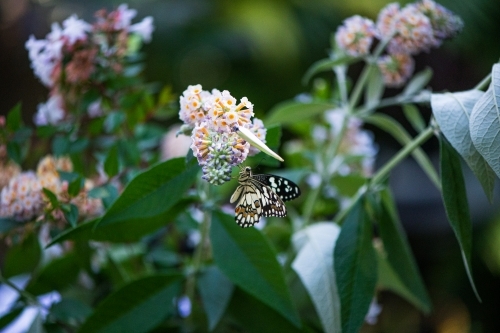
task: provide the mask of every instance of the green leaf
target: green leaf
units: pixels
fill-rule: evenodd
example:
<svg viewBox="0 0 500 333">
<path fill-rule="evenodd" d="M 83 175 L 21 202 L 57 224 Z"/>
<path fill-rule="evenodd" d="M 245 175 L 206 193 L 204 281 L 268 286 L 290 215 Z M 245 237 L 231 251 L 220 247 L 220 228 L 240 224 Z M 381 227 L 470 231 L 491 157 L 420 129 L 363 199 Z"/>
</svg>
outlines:
<svg viewBox="0 0 500 333">
<path fill-rule="evenodd" d="M 282 126 L 304 121 L 308 119 L 324 113 L 326 111 L 335 108 L 335 105 L 331 104 L 314 102 L 310 103 L 302 103 L 294 101 L 288 101 L 276 105 L 273 109 L 268 112 L 268 115 L 264 123 L 269 126 L 270 125 L 279 124 Z"/>
<path fill-rule="evenodd" d="M 7 278 L 24 273 L 31 272 L 38 266 L 41 258 L 41 247 L 39 243 L 37 235 L 35 233 L 31 233 L 20 243 L 15 245 L 8 250 L 5 256 L 2 273 L 5 278 Z"/>
<path fill-rule="evenodd" d="M 290 333 L 304 332 L 293 325 L 280 314 L 272 307 L 270 307 L 259 299 L 239 288 L 235 288 L 231 301 L 228 307 L 228 313 L 230 318 L 235 318 L 241 327 L 236 332 L 269 333 L 283 332 Z"/>
<path fill-rule="evenodd" d="M 363 323 L 374 295 L 377 278 L 377 269 L 375 252 L 372 243 L 372 226 L 364 209 L 363 197 L 354 204 L 354 205 L 346 217 L 337 240 L 334 250 L 334 263 L 336 278 L 341 304 L 342 333 L 358 332 Z"/>
<path fill-rule="evenodd" d="M 15 320 L 24 310 L 25 309 L 21 307 L 17 307 L 17 308 L 12 309 L 1 317 L 0 318 L 0 330 L 7 326 Z"/>
<path fill-rule="evenodd" d="M 425 130 L 426 125 L 424 120 L 419 110 L 415 105 L 411 104 L 406 104 L 402 105 L 403 112 L 406 118 L 417 132 L 421 132 Z"/>
<path fill-rule="evenodd" d="M 76 154 L 80 153 L 88 147 L 90 143 L 90 140 L 87 138 L 78 138 L 78 139 L 70 143 L 68 150 L 68 153 L 71 154 Z"/>
<path fill-rule="evenodd" d="M 363 119 L 368 123 L 372 124 L 392 135 L 400 144 L 405 145 L 412 141 L 412 138 L 402 126 L 392 118 L 386 115 L 380 114 L 373 114 Z M 432 163 L 426 154 L 421 148 L 417 148 L 412 153 L 412 155 L 423 170 L 438 189 L 440 189 L 440 180 L 434 168 Z"/>
<path fill-rule="evenodd" d="M 0 217 L 0 234 L 2 234 L 6 233 L 15 228 L 22 226 L 22 224 L 10 217 Z"/>
<path fill-rule="evenodd" d="M 465 268 L 472 288 L 478 300 L 481 301 L 474 282 L 472 274 L 471 258 L 472 244 L 472 226 L 470 218 L 467 196 L 459 155 L 447 141 L 445 137 L 441 135 L 440 140 L 440 164 L 442 183 L 442 195 L 446 213 L 451 226 L 459 243 L 461 250 Z"/>
<path fill-rule="evenodd" d="M 365 93 L 365 108 L 370 109 L 377 107 L 379 103 L 384 92 L 385 87 L 382 75 L 378 67 L 379 66 L 370 66 L 370 74 L 369 72 L 367 87 Z"/>
<path fill-rule="evenodd" d="M 104 128 L 106 132 L 107 133 L 111 133 L 113 132 L 125 121 L 126 117 L 124 113 L 119 111 L 115 111 L 110 113 L 109 113 L 105 120 L 104 124 Z"/>
<path fill-rule="evenodd" d="M 21 128 L 23 124 L 21 112 L 21 103 L 17 103 L 9 112 L 6 119 L 6 126 L 10 131 L 14 132 Z"/>
<path fill-rule="evenodd" d="M 165 218 L 148 219 L 138 223 L 135 219 L 122 223 L 96 227 L 99 222 L 99 219 L 80 224 L 73 228 L 65 230 L 55 237 L 52 240 L 47 246 L 48 247 L 66 240 L 79 240 L 86 241 L 91 240 L 117 242 L 128 242 L 139 241 L 142 237 L 155 231 L 175 219 L 179 213 L 184 212 L 193 201 L 190 199 L 183 199 L 171 208 L 164 214 Z"/>
<path fill-rule="evenodd" d="M 66 136 L 60 135 L 56 135 L 58 136 L 55 136 L 52 142 L 52 150 L 53 154 L 57 157 L 65 155 L 67 155 L 69 151 L 70 147 L 70 141 Z"/>
<path fill-rule="evenodd" d="M 72 197 L 73 197 L 77 196 L 80 192 L 84 185 L 84 181 L 83 177 L 79 176 L 73 180 L 69 182 L 68 189 L 68 194 Z"/>
<path fill-rule="evenodd" d="M 274 309 L 296 326 L 300 327 L 300 320 L 291 300 L 290 292 L 286 284 L 283 271 L 276 258 L 275 254 L 261 232 L 254 228 L 243 229 L 236 224 L 233 217 L 216 211 L 213 216 L 210 234 L 214 259 L 218 267 L 233 283 Z"/>
<path fill-rule="evenodd" d="M 97 332 L 102 333 L 106 332 L 135 333 L 149 332 L 164 320 L 167 315 L 173 312 L 173 300 L 180 292 L 180 284 L 181 276 L 170 274 L 159 274 L 140 279 L 132 282 L 124 286 L 104 299 L 95 309 L 80 328 L 78 332 L 91 333 Z"/>
<path fill-rule="evenodd" d="M 105 208 L 109 208 L 114 202 L 118 197 L 119 195 L 117 188 L 115 186 L 111 184 L 105 184 L 105 185 L 93 188 L 88 193 L 89 197 L 101 199 Z"/>
<path fill-rule="evenodd" d="M 385 251 L 387 254 L 387 264 L 393 272 L 393 274 L 401 286 L 398 291 L 404 290 L 404 293 L 399 293 L 414 305 L 425 313 L 429 313 L 431 309 L 431 303 L 420 275 L 410 247 L 403 229 L 400 223 L 392 198 L 387 189 L 381 193 L 382 199 L 381 205 L 377 211 L 379 212 L 378 221 L 379 232 L 383 242 Z"/>
<path fill-rule="evenodd" d="M 333 251 L 340 229 L 335 223 L 320 222 L 312 225 L 300 231 L 294 235 L 293 240 L 295 247 L 299 250 L 291 266 L 300 278 L 310 297 L 314 305 L 323 327 L 323 331 L 327 333 L 341 332 L 340 309 L 340 301 L 336 283 L 335 282 L 335 274 L 333 264 Z"/>
<path fill-rule="evenodd" d="M 402 96 L 408 97 L 413 95 L 419 92 L 428 84 L 432 77 L 433 73 L 432 69 L 431 68 L 427 68 L 413 76 L 411 80 L 406 86 L 402 93 Z"/>
<path fill-rule="evenodd" d="M 498 152 L 500 147 L 500 64 L 494 64 L 492 72 L 492 80 L 489 88 L 479 99 L 475 104 L 470 115 L 470 133 L 472 141 L 476 149 L 484 158 L 495 172 L 498 178 L 500 175 L 500 161 Z"/>
<path fill-rule="evenodd" d="M 356 62 L 360 60 L 359 58 L 354 58 L 350 56 L 343 56 L 336 59 L 322 59 L 318 61 L 311 65 L 311 66 L 306 72 L 302 80 L 302 84 L 306 85 L 313 76 L 321 72 L 328 71 L 333 71 L 333 67 L 343 65 L 348 65 L 352 63 Z"/>
<path fill-rule="evenodd" d="M 7 153 L 10 159 L 12 159 L 15 163 L 20 164 L 21 164 L 23 159 L 22 156 L 21 149 L 20 145 L 16 142 L 12 141 L 8 141 L 10 142 L 7 142 Z"/>
<path fill-rule="evenodd" d="M 118 141 L 118 146 L 119 156 L 123 159 L 125 166 L 134 166 L 139 164 L 141 155 L 140 157 L 141 152 L 139 150 L 135 141 L 122 139 Z"/>
<path fill-rule="evenodd" d="M 471 138 L 469 119 L 475 104 L 484 96 L 484 92 L 477 90 L 471 90 L 463 92 L 438 94 L 432 94 L 431 99 L 431 103 L 432 111 L 441 131 L 453 147 L 462 157 L 480 182 L 487 197 L 492 203 L 495 178 L 495 173 L 488 163 L 475 147 Z"/>
<path fill-rule="evenodd" d="M 54 209 L 59 207 L 60 205 L 59 200 L 58 200 L 56 195 L 53 192 L 46 188 L 42 188 L 44 194 L 49 200 L 49 201 Z"/>
<path fill-rule="evenodd" d="M 121 224 L 126 224 L 129 226 L 133 224 L 155 224 L 159 221 L 168 222 L 169 210 L 181 200 L 183 195 L 196 179 L 199 168 L 196 164 L 186 168 L 184 158 L 175 158 L 156 165 L 136 176 L 127 186 L 121 195 L 108 210 L 97 225 L 97 229 L 113 224 L 116 227 Z"/>
<path fill-rule="evenodd" d="M 215 266 L 210 266 L 197 278 L 197 285 L 208 320 L 209 330 L 211 331 L 216 327 L 226 310 L 233 293 L 234 286 L 228 278 Z"/>
<path fill-rule="evenodd" d="M 84 321 L 92 312 L 92 308 L 78 299 L 68 298 L 64 298 L 59 302 L 52 305 L 50 309 L 50 314 L 58 320 L 68 323 L 75 322 L 75 321 L 79 323 Z"/>
<path fill-rule="evenodd" d="M 76 227 L 78 219 L 79 213 L 77 206 L 73 204 L 65 204 L 61 207 L 65 217 L 68 222 L 73 228 Z"/>
<path fill-rule="evenodd" d="M 118 174 L 120 170 L 120 165 L 118 155 L 118 149 L 117 145 L 113 145 L 109 150 L 105 160 L 104 163 L 104 170 L 108 176 L 108 177 L 112 177 Z"/>
<path fill-rule="evenodd" d="M 72 284 L 77 278 L 79 271 L 78 263 L 76 255 L 73 253 L 52 260 L 38 272 L 34 275 L 26 287 L 26 291 L 34 295 L 40 295 L 55 290 L 61 291 Z"/>
</svg>

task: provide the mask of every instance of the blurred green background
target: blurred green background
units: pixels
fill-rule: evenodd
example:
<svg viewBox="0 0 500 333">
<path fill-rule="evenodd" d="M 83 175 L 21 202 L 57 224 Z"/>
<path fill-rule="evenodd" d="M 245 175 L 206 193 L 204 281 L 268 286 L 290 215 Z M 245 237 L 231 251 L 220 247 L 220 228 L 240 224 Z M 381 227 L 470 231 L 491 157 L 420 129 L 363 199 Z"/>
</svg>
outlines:
<svg viewBox="0 0 500 333">
<path fill-rule="evenodd" d="M 173 91 L 179 95 L 189 84 L 202 84 L 204 89 L 228 89 L 237 99 L 245 96 L 254 103 L 257 116 L 261 116 L 276 104 L 309 89 L 301 84 L 301 77 L 313 62 L 327 56 L 331 35 L 346 17 L 358 14 L 375 20 L 379 10 L 389 1 L 377 0 L 337 1 L 331 0 L 211 0 L 145 0 L 128 2 L 129 6 L 138 10 L 137 22 L 146 16 L 153 16 L 156 29 L 151 43 L 145 46 L 147 80 L 172 86 Z M 363 327 L 365 332 L 500 332 L 500 219 L 498 215 L 499 200 L 492 205 L 488 203 L 478 184 L 470 173 L 466 173 L 472 215 L 475 227 L 473 265 L 474 275 L 483 303 L 476 300 L 469 285 L 457 243 L 446 221 L 439 193 L 409 159 L 392 173 L 391 181 L 401 216 L 435 307 L 431 316 L 423 316 L 402 299 L 390 293 L 382 292 L 379 297 L 383 310 L 377 325 Z M 4 114 L 18 102 L 22 100 L 24 120 L 30 123 L 37 104 L 46 101 L 48 92 L 33 75 L 24 45 L 30 34 L 43 39 L 54 21 L 60 22 L 73 13 L 88 21 L 93 21 L 93 12 L 104 7 L 111 10 L 122 1 L 0 0 L 0 114 Z M 457 91 L 471 89 L 486 75 L 500 56 L 500 0 L 447 0 L 438 2 L 462 17 L 466 26 L 460 35 L 437 50 L 416 56 L 416 71 L 429 66 L 435 71 L 430 85 L 434 91 Z M 398 149 L 398 144 L 373 128 L 380 151 L 379 165 Z M 434 139 L 423 147 L 437 161 L 437 144 Z M 383 111 L 404 122 L 399 109 L 388 109 Z M 354 78 L 361 68 L 354 65 L 350 73 Z M 421 108 L 424 115 L 430 117 L 429 108 Z M 285 131 L 285 139 L 294 135 Z"/>
</svg>

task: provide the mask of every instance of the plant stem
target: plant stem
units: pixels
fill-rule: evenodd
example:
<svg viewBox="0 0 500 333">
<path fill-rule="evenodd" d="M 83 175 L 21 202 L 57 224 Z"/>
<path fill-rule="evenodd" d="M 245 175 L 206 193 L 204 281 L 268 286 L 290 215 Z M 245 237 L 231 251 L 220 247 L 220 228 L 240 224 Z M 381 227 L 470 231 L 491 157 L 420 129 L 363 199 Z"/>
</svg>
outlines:
<svg viewBox="0 0 500 333">
<path fill-rule="evenodd" d="M 359 101 L 361 94 L 371 72 L 374 67 L 374 65 L 370 63 L 367 63 L 364 67 L 362 72 L 355 86 L 351 95 L 349 104 L 349 108 L 348 109 L 350 115 Z"/>
<path fill-rule="evenodd" d="M 208 205 L 205 205 L 203 220 L 201 224 L 201 237 L 200 241 L 197 246 L 193 255 L 192 270 L 189 274 L 186 284 L 186 294 L 192 302 L 194 302 L 196 281 L 196 276 L 199 272 L 202 264 L 208 251 L 208 240 L 209 232 L 211 221 L 211 215 L 212 211 Z M 210 199 L 210 183 L 203 181 L 203 187 L 202 192 L 200 196 L 202 203 L 206 204 Z"/>
<path fill-rule="evenodd" d="M 391 170 L 410 154 L 417 148 L 426 141 L 432 136 L 434 132 L 434 126 L 429 126 L 414 139 L 406 145 L 374 175 L 371 180 L 370 186 L 378 185 L 384 180 Z"/>
<path fill-rule="evenodd" d="M 480 90 L 486 87 L 487 85 L 491 80 L 491 71 L 485 78 L 474 87 L 475 90 Z"/>
<path fill-rule="evenodd" d="M 16 291 L 19 295 L 30 303 L 35 305 L 37 306 L 41 306 L 36 297 L 26 291 L 19 288 L 8 279 L 3 276 L 0 271 L 0 283 L 8 285 L 10 287 Z"/>
</svg>

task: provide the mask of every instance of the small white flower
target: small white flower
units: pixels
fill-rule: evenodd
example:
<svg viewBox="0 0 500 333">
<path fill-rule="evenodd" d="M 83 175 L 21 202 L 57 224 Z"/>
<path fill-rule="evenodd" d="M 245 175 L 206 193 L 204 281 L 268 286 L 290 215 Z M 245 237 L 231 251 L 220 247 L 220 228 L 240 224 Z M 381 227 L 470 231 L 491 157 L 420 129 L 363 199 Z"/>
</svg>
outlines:
<svg viewBox="0 0 500 333">
<path fill-rule="evenodd" d="M 314 189 L 320 186 L 321 182 L 321 176 L 317 173 L 311 173 L 306 179 L 307 184 L 313 189 Z"/>
<path fill-rule="evenodd" d="M 150 16 L 146 17 L 142 20 L 142 21 L 131 26 L 130 25 L 129 31 L 137 34 L 141 37 L 143 41 L 147 43 L 151 41 L 151 37 L 152 33 L 154 30 L 153 22 L 153 18 Z"/>
<path fill-rule="evenodd" d="M 61 107 L 62 101 L 61 97 L 57 95 L 52 95 L 46 103 L 42 103 L 38 105 L 38 109 L 36 115 L 35 113 L 34 121 L 37 126 L 52 124 L 52 125 L 56 124 L 64 118 L 64 111 Z"/>
<path fill-rule="evenodd" d="M 366 321 L 369 325 L 373 325 L 377 323 L 378 317 L 382 310 L 382 306 L 381 305 L 377 303 L 376 299 L 373 299 L 370 305 L 368 312 L 365 317 L 365 323 Z"/>
<path fill-rule="evenodd" d="M 103 111 L 101 105 L 101 100 L 99 97 L 99 99 L 93 102 L 88 106 L 87 111 L 88 115 L 92 118 L 98 117 L 103 115 Z"/>
<path fill-rule="evenodd" d="M 177 302 L 178 314 L 179 312 L 180 317 L 184 318 L 188 317 L 191 313 L 191 302 L 189 298 L 185 295 L 184 295 L 180 297 Z"/>
<path fill-rule="evenodd" d="M 115 29 L 119 30 L 122 29 L 127 29 L 130 25 L 133 18 L 137 15 L 137 11 L 134 9 L 128 9 L 128 5 L 126 4 L 121 4 L 118 8 L 117 10 L 118 14 L 118 18 L 116 23 L 115 24 Z"/>
<path fill-rule="evenodd" d="M 335 134 L 339 133 L 343 123 L 345 116 L 344 111 L 343 113 L 341 109 L 334 109 L 325 112 L 325 119 L 332 129 Z"/>
<path fill-rule="evenodd" d="M 91 25 L 83 20 L 79 19 L 76 15 L 72 15 L 64 21 L 63 20 L 63 25 L 62 36 L 66 37 L 70 45 L 74 44 L 78 40 L 84 39 L 88 36 L 85 34 L 91 30 Z"/>
</svg>

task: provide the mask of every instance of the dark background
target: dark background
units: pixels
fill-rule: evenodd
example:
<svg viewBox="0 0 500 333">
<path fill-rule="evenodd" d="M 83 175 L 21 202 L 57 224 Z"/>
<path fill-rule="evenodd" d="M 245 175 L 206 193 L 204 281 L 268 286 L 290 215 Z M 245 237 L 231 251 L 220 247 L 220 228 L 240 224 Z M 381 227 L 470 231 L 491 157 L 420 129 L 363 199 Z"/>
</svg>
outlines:
<svg viewBox="0 0 500 333">
<path fill-rule="evenodd" d="M 378 12 L 389 1 L 377 0 L 341 1 L 327 0 L 247 0 L 241 1 L 223 0 L 128 1 L 129 7 L 139 10 L 134 23 L 146 16 L 153 16 L 156 29 L 151 43 L 145 46 L 147 80 L 170 85 L 178 95 L 190 84 L 202 84 L 205 89 L 226 89 L 238 98 L 245 96 L 254 103 L 257 116 L 261 116 L 276 104 L 307 90 L 301 83 L 301 77 L 311 64 L 327 55 L 331 34 L 345 18 L 357 14 L 376 20 Z M 466 171 L 467 186 L 474 226 L 473 270 L 478 290 L 483 299 L 482 305 L 475 299 L 467 279 L 457 242 L 446 220 L 439 193 L 411 159 L 392 172 L 391 182 L 402 218 L 434 305 L 434 312 L 429 316 L 423 316 L 402 299 L 385 291 L 378 297 L 384 309 L 377 325 L 363 328 L 368 332 L 500 332 L 500 220 L 497 213 L 498 200 L 493 204 L 488 203 L 477 181 Z M 115 1 L 0 0 L 0 114 L 4 114 L 21 100 L 24 120 L 30 123 L 37 104 L 47 100 L 47 91 L 33 75 L 24 45 L 30 34 L 39 39 L 45 37 L 54 21 L 61 22 L 73 13 L 89 22 L 93 21 L 92 13 L 103 7 L 111 10 L 122 2 Z M 439 1 L 464 19 L 465 27 L 460 35 L 440 48 L 416 57 L 416 71 L 429 66 L 435 71 L 430 85 L 434 91 L 457 91 L 471 89 L 486 76 L 500 56 L 500 2 L 496 0 Z M 399 147 L 391 138 L 374 130 L 380 151 L 378 164 L 390 157 Z M 424 147 L 434 161 L 438 161 L 437 140 L 431 140 Z M 404 122 L 399 109 L 383 110 Z M 425 117 L 430 118 L 430 109 L 422 108 Z"/>
</svg>

